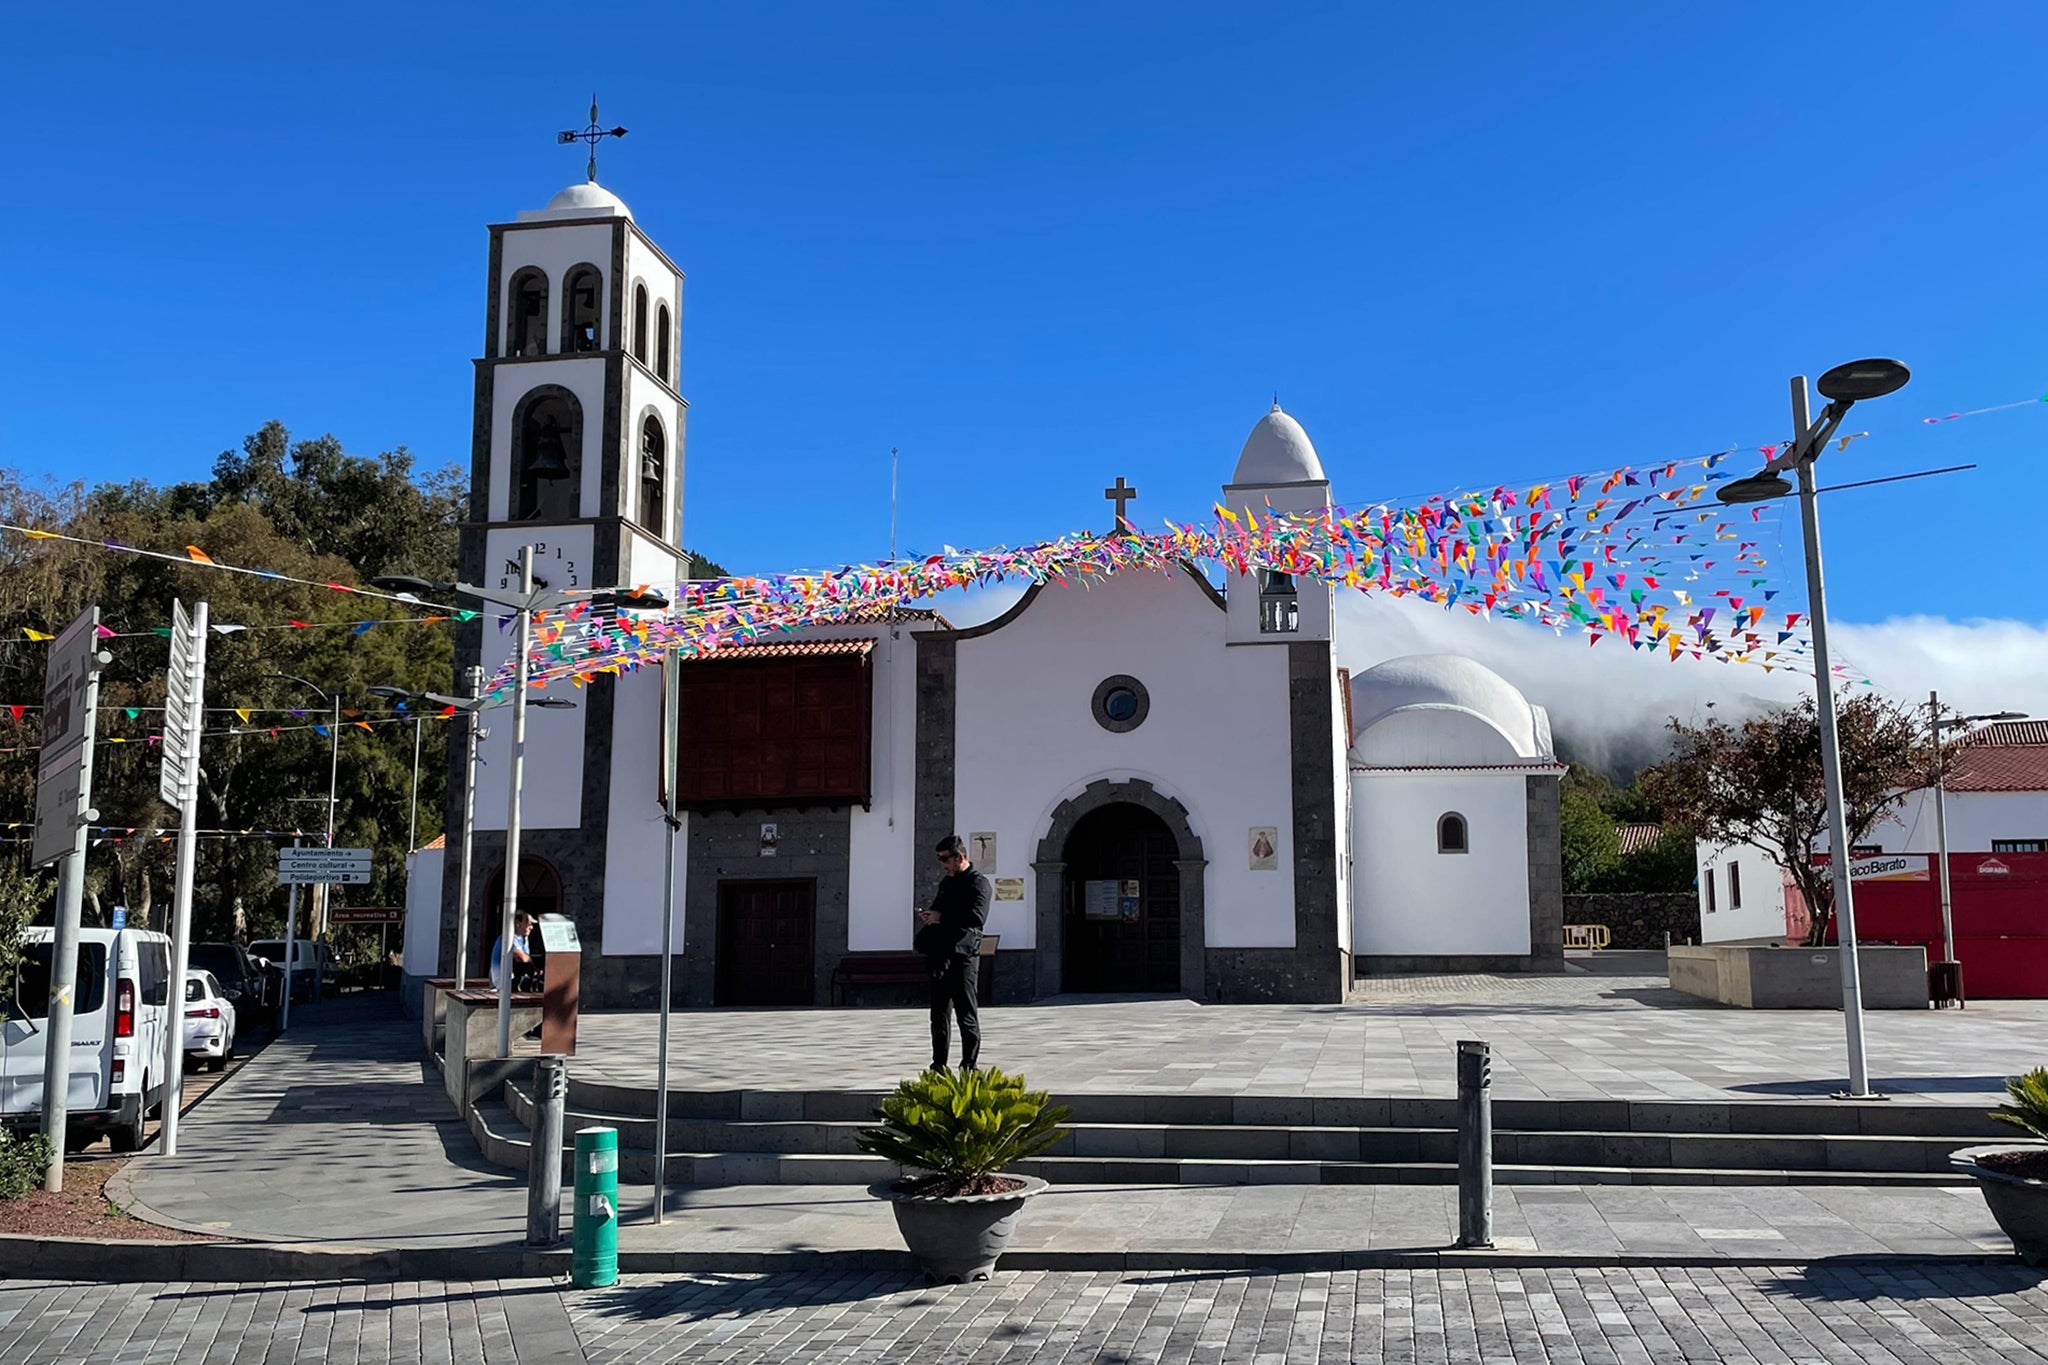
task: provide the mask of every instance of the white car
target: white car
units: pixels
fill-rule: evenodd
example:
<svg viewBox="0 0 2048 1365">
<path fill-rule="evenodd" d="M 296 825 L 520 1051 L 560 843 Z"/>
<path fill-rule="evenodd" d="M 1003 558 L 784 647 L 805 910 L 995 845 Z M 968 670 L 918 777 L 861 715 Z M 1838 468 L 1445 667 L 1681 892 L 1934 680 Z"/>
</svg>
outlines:
<svg viewBox="0 0 2048 1365">
<path fill-rule="evenodd" d="M 234 1055 L 236 1017 L 234 1007 L 226 997 L 226 993 L 212 973 L 204 970 L 188 970 L 185 983 L 184 1042 L 188 1064 L 205 1065 L 219 1071 Z"/>
</svg>

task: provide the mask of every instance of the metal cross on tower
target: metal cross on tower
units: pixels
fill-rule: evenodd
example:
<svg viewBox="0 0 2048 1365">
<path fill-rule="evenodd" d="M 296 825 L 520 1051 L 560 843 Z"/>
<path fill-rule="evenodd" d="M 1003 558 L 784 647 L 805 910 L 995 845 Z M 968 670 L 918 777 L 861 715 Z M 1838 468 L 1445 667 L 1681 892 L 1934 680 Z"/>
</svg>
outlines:
<svg viewBox="0 0 2048 1365">
<path fill-rule="evenodd" d="M 558 144 L 581 142 L 588 144 L 590 150 L 587 168 L 587 178 L 592 184 L 597 181 L 595 149 L 598 143 L 608 137 L 624 138 L 628 131 L 623 125 L 605 130 L 598 122 L 598 106 L 594 93 L 590 111 L 590 122 L 583 130 L 563 130 L 558 135 Z"/>
<path fill-rule="evenodd" d="M 1104 490 L 1104 497 L 1116 503 L 1116 522 L 1112 533 L 1128 532 L 1131 528 L 1126 513 L 1126 504 L 1138 495 L 1138 489 L 1127 485 L 1123 476 L 1119 475 L 1116 480 L 1115 485 Z"/>
</svg>

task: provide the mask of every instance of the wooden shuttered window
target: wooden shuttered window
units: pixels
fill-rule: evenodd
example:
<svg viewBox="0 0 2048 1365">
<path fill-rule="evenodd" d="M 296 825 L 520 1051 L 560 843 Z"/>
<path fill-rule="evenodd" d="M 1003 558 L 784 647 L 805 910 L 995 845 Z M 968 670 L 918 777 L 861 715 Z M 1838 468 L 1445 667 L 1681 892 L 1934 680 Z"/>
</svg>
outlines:
<svg viewBox="0 0 2048 1365">
<path fill-rule="evenodd" d="M 818 656 L 712 658 L 680 665 L 678 736 L 678 803 L 701 808 L 870 803 L 872 668 L 864 650 Z"/>
</svg>

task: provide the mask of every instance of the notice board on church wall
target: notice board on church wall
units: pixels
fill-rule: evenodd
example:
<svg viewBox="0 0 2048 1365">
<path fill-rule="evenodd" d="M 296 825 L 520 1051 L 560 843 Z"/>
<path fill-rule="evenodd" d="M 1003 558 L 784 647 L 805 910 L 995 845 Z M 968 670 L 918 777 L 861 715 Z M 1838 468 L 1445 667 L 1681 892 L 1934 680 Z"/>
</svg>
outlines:
<svg viewBox="0 0 2048 1365">
<path fill-rule="evenodd" d="M 871 800 L 872 641 L 828 642 L 862 647 L 823 654 L 790 652 L 762 656 L 750 650 L 731 660 L 714 655 L 678 666 L 678 804 L 697 808 L 742 807 L 835 803 L 867 805 Z"/>
</svg>

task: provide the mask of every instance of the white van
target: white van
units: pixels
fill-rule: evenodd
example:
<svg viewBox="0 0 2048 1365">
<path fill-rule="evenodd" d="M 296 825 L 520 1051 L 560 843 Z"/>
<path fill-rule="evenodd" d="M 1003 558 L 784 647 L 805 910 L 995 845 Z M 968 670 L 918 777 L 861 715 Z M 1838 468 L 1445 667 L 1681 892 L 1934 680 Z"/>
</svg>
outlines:
<svg viewBox="0 0 2048 1365">
<path fill-rule="evenodd" d="M 80 930 L 69 1076 L 66 1146 L 75 1150 L 105 1132 L 116 1151 L 136 1151 L 143 1143 L 145 1119 L 156 1112 L 162 1098 L 165 1031 L 175 1005 L 170 998 L 170 940 L 165 934 L 140 930 L 85 928 Z M 0 981 L 0 1124 L 27 1128 L 40 1122 L 54 929 L 34 926 L 24 931 L 24 958 L 14 981 Z"/>
</svg>

